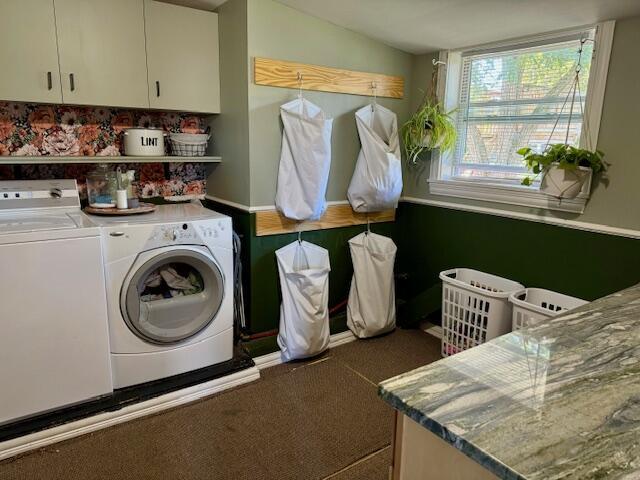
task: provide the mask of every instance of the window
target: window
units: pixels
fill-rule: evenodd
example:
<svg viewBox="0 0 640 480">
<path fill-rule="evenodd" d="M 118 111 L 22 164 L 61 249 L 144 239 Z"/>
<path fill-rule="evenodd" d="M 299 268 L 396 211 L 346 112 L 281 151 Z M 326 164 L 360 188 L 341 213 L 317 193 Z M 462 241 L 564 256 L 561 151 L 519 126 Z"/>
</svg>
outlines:
<svg viewBox="0 0 640 480">
<path fill-rule="evenodd" d="M 572 211 L 582 211 L 588 195 L 588 184 L 577 199 L 560 203 L 541 194 L 536 187 L 523 187 L 520 182 L 526 173 L 522 159 L 515 151 L 526 145 L 540 152 L 550 143 L 567 143 L 595 149 L 613 27 L 612 21 L 600 26 L 504 44 L 446 53 L 446 68 L 445 91 L 441 93 L 447 110 L 454 109 L 459 140 L 454 150 L 442 155 L 435 155 L 430 178 L 430 191 L 437 194 Z M 574 101 L 575 72 L 581 45 L 581 68 Z M 607 42 L 603 32 L 608 34 Z"/>
</svg>

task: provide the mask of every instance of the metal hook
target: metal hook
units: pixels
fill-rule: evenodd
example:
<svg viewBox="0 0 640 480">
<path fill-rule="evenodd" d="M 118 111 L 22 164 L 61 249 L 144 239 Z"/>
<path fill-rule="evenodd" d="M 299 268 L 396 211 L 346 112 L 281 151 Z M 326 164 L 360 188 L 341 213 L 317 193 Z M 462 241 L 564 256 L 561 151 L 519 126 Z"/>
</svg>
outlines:
<svg viewBox="0 0 640 480">
<path fill-rule="evenodd" d="M 301 72 L 297 72 L 298 90 L 298 98 L 302 99 L 302 92 L 303 80 L 303 76 Z"/>
<path fill-rule="evenodd" d="M 301 231 L 298 231 L 298 243 L 301 244 L 302 242 L 301 235 Z"/>
<path fill-rule="evenodd" d="M 373 102 L 371 106 L 372 110 L 372 112 L 374 112 L 377 105 L 377 83 L 376 81 L 372 81 L 371 83 L 371 87 L 373 95 Z"/>
<path fill-rule="evenodd" d="M 442 65 L 446 65 L 446 62 L 434 59 L 432 59 L 432 64 L 433 66 Z"/>
</svg>

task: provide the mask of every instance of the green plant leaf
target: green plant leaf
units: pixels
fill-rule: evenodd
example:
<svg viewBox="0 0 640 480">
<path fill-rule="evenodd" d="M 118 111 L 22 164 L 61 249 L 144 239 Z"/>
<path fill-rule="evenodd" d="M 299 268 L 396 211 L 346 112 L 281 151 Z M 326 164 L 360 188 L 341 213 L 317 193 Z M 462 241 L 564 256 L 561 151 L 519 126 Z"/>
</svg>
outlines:
<svg viewBox="0 0 640 480">
<path fill-rule="evenodd" d="M 607 163 L 603 161 L 604 153 L 598 150 L 592 151 L 565 144 L 553 144 L 547 146 L 545 150 L 542 154 L 533 153 L 529 147 L 520 148 L 517 153 L 524 156 L 524 162 L 528 169 L 537 175 L 546 172 L 553 164 L 557 164 L 558 168 L 571 171 L 576 169 L 581 166 L 591 168 L 594 173 L 605 171 L 608 165 Z M 523 185 L 530 185 L 530 183 L 525 184 L 523 179 Z"/>
<path fill-rule="evenodd" d="M 450 115 L 454 112 L 444 112 L 441 104 L 427 97 L 421 106 L 407 122 L 401 128 L 402 141 L 407 159 L 413 163 L 415 163 L 420 155 L 424 150 L 431 150 L 439 147 L 441 151 L 447 151 L 452 149 L 455 145 L 457 137 L 457 133 L 453 119 Z M 428 140 L 425 144 L 427 132 L 429 135 Z"/>
</svg>

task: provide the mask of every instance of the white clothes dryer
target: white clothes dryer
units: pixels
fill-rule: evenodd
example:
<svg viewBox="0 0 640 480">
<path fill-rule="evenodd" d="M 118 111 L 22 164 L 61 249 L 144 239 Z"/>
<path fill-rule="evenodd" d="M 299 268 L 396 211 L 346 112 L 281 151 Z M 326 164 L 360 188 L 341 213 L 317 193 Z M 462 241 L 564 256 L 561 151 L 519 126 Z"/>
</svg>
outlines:
<svg viewBox="0 0 640 480">
<path fill-rule="evenodd" d="M 121 388 L 172 376 L 230 360 L 233 355 L 233 255 L 231 218 L 208 209 L 197 203 L 158 206 L 154 213 L 134 216 L 91 217 L 100 227 L 103 242 L 113 379 L 114 387 Z"/>
</svg>

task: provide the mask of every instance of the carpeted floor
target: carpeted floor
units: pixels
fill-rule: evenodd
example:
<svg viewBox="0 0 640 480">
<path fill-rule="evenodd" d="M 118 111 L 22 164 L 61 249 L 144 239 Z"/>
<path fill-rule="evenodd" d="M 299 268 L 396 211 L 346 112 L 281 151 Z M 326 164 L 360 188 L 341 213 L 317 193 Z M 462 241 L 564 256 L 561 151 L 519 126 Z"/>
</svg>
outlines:
<svg viewBox="0 0 640 480">
<path fill-rule="evenodd" d="M 387 478 L 391 455 L 390 443 L 393 425 L 393 411 L 377 397 L 376 384 L 382 380 L 439 359 L 439 341 L 418 330 L 397 330 L 382 337 L 354 342 L 338 347 L 311 361 L 290 363 L 263 370 L 261 380 L 157 415 L 140 419 L 54 445 L 27 455 L 0 463 L 0 480 L 63 479 L 67 480 L 182 479 L 240 480 L 247 479 L 285 479 L 382 480 Z"/>
</svg>

